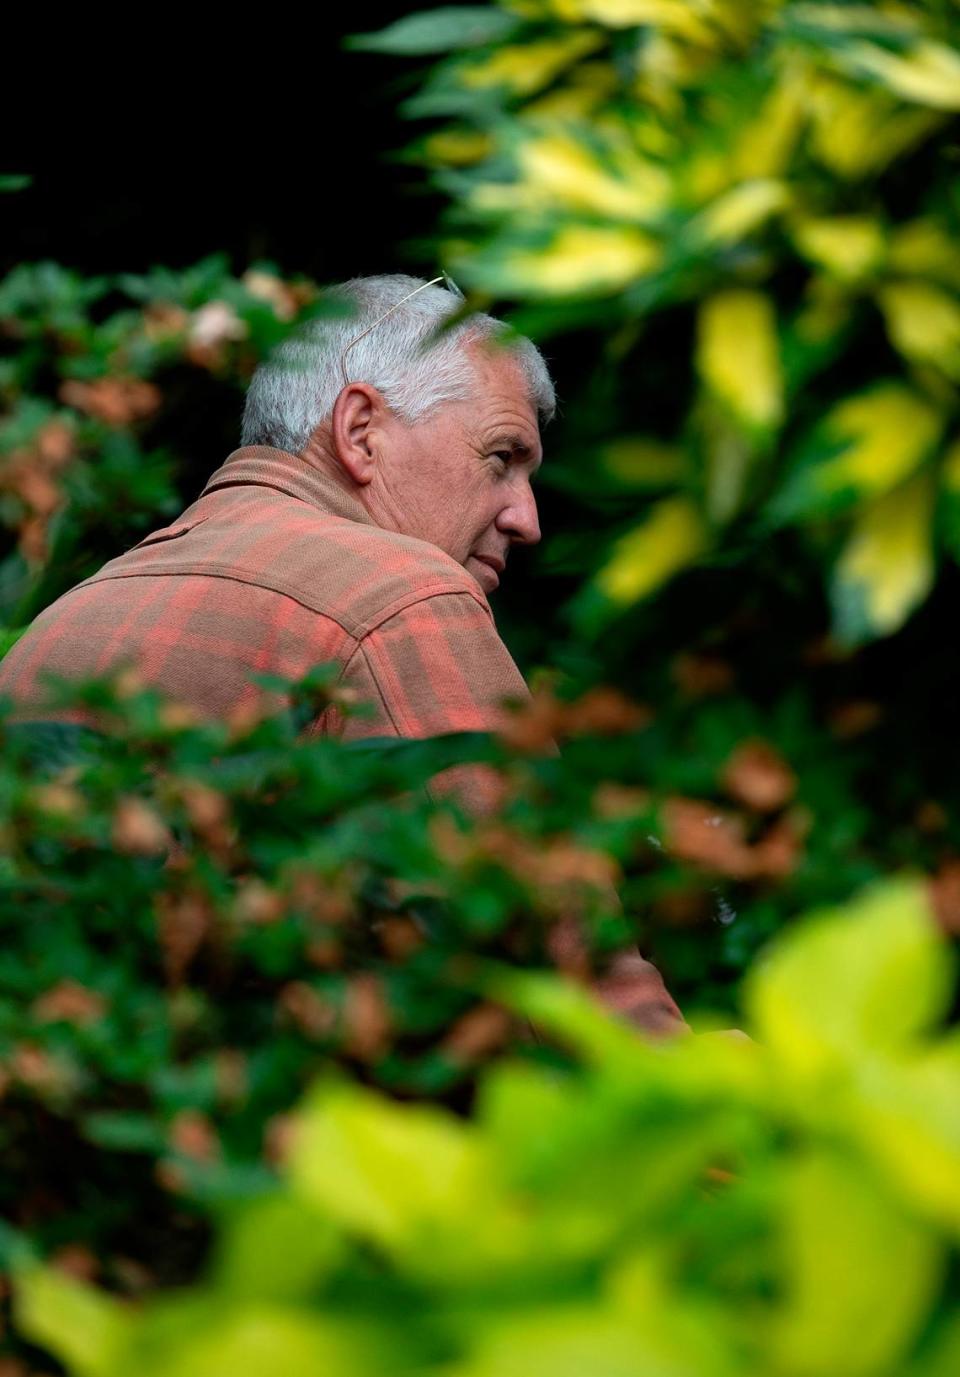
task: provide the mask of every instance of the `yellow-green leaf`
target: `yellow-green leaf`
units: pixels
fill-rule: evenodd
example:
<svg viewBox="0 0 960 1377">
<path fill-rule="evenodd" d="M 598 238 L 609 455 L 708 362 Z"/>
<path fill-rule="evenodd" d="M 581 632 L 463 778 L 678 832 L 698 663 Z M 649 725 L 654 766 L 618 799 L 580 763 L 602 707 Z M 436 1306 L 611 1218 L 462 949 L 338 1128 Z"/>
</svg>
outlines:
<svg viewBox="0 0 960 1377">
<path fill-rule="evenodd" d="M 656 504 L 644 521 L 617 541 L 608 560 L 595 577 L 595 586 L 610 602 L 626 606 L 646 596 L 705 551 L 708 541 L 706 526 L 698 510 L 689 498 L 678 496 Z"/>
<path fill-rule="evenodd" d="M 859 511 L 851 534 L 835 570 L 833 592 L 838 637 L 845 642 L 857 642 L 868 635 L 888 635 L 898 629 L 912 610 L 925 598 L 933 582 L 932 518 L 934 490 L 932 474 L 925 472 Z"/>
<path fill-rule="evenodd" d="M 906 55 L 900 55 L 874 44 L 856 42 L 843 49 L 845 63 L 876 78 L 898 96 L 909 102 L 944 110 L 960 110 L 960 54 L 944 44 L 922 39 Z"/>
<path fill-rule="evenodd" d="M 885 246 L 883 229 L 876 220 L 867 216 L 839 216 L 830 218 L 809 218 L 798 220 L 792 227 L 793 238 L 799 250 L 806 258 L 822 267 L 833 277 L 842 282 L 851 283 L 861 280 L 874 272 L 881 262 Z"/>
<path fill-rule="evenodd" d="M 686 459 L 682 450 L 645 437 L 623 437 L 605 446 L 598 456 L 603 471 L 625 486 L 643 489 L 676 483 L 682 479 L 687 469 Z"/>
<path fill-rule="evenodd" d="M 930 1217 L 940 1227 L 946 1226 L 960 1239 L 960 1043 L 955 1032 L 949 1039 L 897 1065 L 863 1065 L 857 1079 L 855 1095 L 849 1102 L 848 1123 L 861 1144 L 900 1192 L 901 1196 Z"/>
<path fill-rule="evenodd" d="M 896 272 L 911 277 L 922 277 L 956 288 L 960 288 L 960 243 L 941 225 L 930 219 L 920 219 L 906 223 L 891 234 L 889 253 L 889 266 Z"/>
<path fill-rule="evenodd" d="M 783 1069 L 811 1075 L 877 1051 L 903 1049 L 943 1011 L 949 999 L 953 965 L 945 943 L 936 928 L 922 884 L 904 879 L 875 888 L 838 913 L 827 913 L 786 936 L 749 972 L 745 997 L 759 1038 L 782 1063 Z"/>
<path fill-rule="evenodd" d="M 394 1334 L 390 1346 L 374 1326 L 326 1316 L 301 1307 L 270 1305 L 245 1299 L 234 1307 L 212 1310 L 205 1325 L 188 1328 L 180 1338 L 169 1324 L 158 1345 L 145 1344 L 145 1359 L 114 1370 L 109 1377 L 114 1377 L 220 1377 L 261 1377 L 269 1372 L 284 1377 L 356 1377 L 388 1371 L 392 1363 L 399 1363 Z"/>
<path fill-rule="evenodd" d="M 808 79 L 803 69 L 787 67 L 780 75 L 776 85 L 763 100 L 755 116 L 748 121 L 737 136 L 736 148 L 731 150 L 731 169 L 739 180 L 778 178 L 786 172 L 803 125 L 808 103 Z"/>
<path fill-rule="evenodd" d="M 500 248 L 493 254 L 483 257 L 479 255 L 455 266 L 457 276 L 483 287 L 531 296 L 573 295 L 618 289 L 654 270 L 662 259 L 660 247 L 652 236 L 639 229 L 572 224 L 559 229 L 549 244 L 538 250 Z"/>
<path fill-rule="evenodd" d="M 935 448 L 943 430 L 943 415 L 929 402 L 901 382 L 881 383 L 836 405 L 804 443 L 795 466 L 771 504 L 771 513 L 780 520 L 837 509 L 861 499 L 881 496 L 905 480 Z"/>
<path fill-rule="evenodd" d="M 865 1377 L 896 1372 L 927 1313 L 942 1260 L 942 1245 L 926 1226 L 910 1218 L 902 1207 L 872 1181 L 860 1162 L 823 1151 L 813 1151 L 797 1160 L 785 1174 L 783 1206 L 783 1246 L 786 1290 L 785 1303 L 775 1326 L 772 1345 L 777 1371 L 797 1377 Z"/>
<path fill-rule="evenodd" d="M 495 1311 L 474 1328 L 472 1335 L 473 1353 L 456 1367 L 456 1377 L 664 1377 L 684 1370 L 651 1354 L 635 1324 L 601 1306 L 558 1304 L 547 1307 Z"/>
<path fill-rule="evenodd" d="M 935 365 L 952 378 L 960 378 L 960 306 L 955 297 L 940 287 L 926 282 L 913 280 L 892 282 L 879 292 L 879 301 L 884 314 L 891 342 L 906 357 L 928 365 Z"/>
<path fill-rule="evenodd" d="M 615 218 L 642 220 L 663 207 L 669 197 L 670 183 L 667 174 L 653 163 L 643 160 L 622 144 L 594 152 L 582 141 L 560 130 L 525 139 L 518 152 L 519 170 L 535 204 L 554 204 L 578 211 L 589 211 Z"/>
<path fill-rule="evenodd" d="M 707 244 L 719 247 L 733 244 L 752 233 L 788 204 L 790 193 L 784 182 L 766 178 L 745 182 L 720 196 L 700 214 L 696 222 L 696 230 Z"/>
<path fill-rule="evenodd" d="M 941 471 L 941 475 L 943 486 L 948 492 L 960 494 L 960 437 L 950 444 L 945 454 Z"/>
<path fill-rule="evenodd" d="M 395 1249 L 417 1243 L 440 1228 L 452 1232 L 457 1223 L 464 1224 L 482 1195 L 483 1163 L 478 1144 L 454 1117 L 436 1108 L 396 1105 L 358 1088 L 329 1088 L 318 1090 L 304 1107 L 296 1132 L 289 1173 L 295 1193 L 342 1226 Z"/>
<path fill-rule="evenodd" d="M 698 323 L 697 363 L 702 378 L 715 396 L 739 422 L 751 428 L 774 428 L 783 416 L 783 387 L 775 313 L 769 298 L 763 293 L 747 290 L 729 290 L 710 297 L 701 308 Z"/>
<path fill-rule="evenodd" d="M 846 82 L 824 78 L 817 81 L 812 90 L 810 107 L 812 119 L 810 145 L 815 156 L 828 168 L 839 176 L 851 180 L 867 176 L 883 169 L 893 160 L 927 136 L 942 120 L 942 115 L 926 109 L 906 108 L 883 91 L 852 87 Z"/>
<path fill-rule="evenodd" d="M 485 57 L 464 62 L 460 72 L 460 80 L 467 88 L 505 87 L 517 95 L 529 95 L 545 86 L 576 59 L 600 46 L 602 39 L 599 34 L 586 30 L 579 30 L 567 34 L 528 43 L 501 46 Z"/>
<path fill-rule="evenodd" d="M 47 1349 L 65 1364 L 74 1377 L 113 1377 L 118 1370 L 118 1361 L 132 1334 L 133 1315 L 120 1301 L 56 1269 L 47 1267 L 28 1267 L 16 1276 L 14 1291 L 14 1311 L 18 1328 L 32 1342 Z"/>
</svg>

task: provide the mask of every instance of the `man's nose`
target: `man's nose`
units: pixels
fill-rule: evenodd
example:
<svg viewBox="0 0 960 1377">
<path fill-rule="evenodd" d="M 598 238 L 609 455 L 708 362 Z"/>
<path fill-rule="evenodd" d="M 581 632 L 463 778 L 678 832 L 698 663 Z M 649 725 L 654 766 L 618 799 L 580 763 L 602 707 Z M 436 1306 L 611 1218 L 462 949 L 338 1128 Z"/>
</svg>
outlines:
<svg viewBox="0 0 960 1377">
<path fill-rule="evenodd" d="M 534 544 L 540 541 L 541 535 L 536 501 L 531 487 L 527 483 L 524 488 L 502 512 L 496 523 L 501 532 L 509 535 L 515 542 L 526 544 Z"/>
</svg>

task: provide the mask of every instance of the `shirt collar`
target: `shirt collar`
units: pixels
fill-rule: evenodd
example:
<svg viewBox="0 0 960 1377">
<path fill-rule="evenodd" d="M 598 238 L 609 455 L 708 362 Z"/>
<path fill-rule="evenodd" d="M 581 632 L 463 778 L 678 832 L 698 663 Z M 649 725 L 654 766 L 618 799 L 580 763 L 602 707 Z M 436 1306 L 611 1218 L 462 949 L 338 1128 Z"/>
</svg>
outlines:
<svg viewBox="0 0 960 1377">
<path fill-rule="evenodd" d="M 303 458 L 275 448 L 264 446 L 245 446 L 231 453 L 221 467 L 213 473 L 200 496 L 218 489 L 236 485 L 259 485 L 278 490 L 306 503 L 329 515 L 370 525 L 376 524 L 361 503 L 338 484 L 334 478 L 311 464 Z"/>
</svg>

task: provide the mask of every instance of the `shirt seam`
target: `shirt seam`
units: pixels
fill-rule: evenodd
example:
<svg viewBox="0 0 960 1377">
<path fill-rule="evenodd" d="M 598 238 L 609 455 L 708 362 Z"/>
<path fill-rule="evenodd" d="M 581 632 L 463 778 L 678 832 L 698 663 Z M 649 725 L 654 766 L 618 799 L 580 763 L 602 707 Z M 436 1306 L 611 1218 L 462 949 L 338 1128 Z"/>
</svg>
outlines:
<svg viewBox="0 0 960 1377">
<path fill-rule="evenodd" d="M 469 597 L 492 620 L 492 614 L 487 603 L 468 588 L 455 588 L 444 582 L 437 581 L 400 595 L 373 617 L 361 622 L 346 619 L 342 612 L 317 606 L 313 601 L 307 601 L 301 591 L 295 591 L 278 580 L 265 581 L 264 575 L 251 577 L 231 566 L 206 564 L 201 568 L 172 568 L 152 567 L 147 569 L 102 571 L 77 585 L 77 589 L 99 582 L 121 578 L 175 577 L 222 578 L 288 597 L 316 615 L 328 617 L 358 643 L 403 611 L 419 602 L 440 596 Z"/>
</svg>

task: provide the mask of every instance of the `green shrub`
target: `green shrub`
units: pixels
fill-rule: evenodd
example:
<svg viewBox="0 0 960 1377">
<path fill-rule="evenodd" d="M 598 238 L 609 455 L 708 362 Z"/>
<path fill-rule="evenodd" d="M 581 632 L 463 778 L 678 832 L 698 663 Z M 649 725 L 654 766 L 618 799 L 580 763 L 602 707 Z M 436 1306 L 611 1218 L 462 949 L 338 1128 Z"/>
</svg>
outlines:
<svg viewBox="0 0 960 1377">
<path fill-rule="evenodd" d="M 943 896 L 956 884 L 960 810 L 954 706 L 960 686 L 955 641 L 960 354 L 960 202 L 956 166 L 960 80 L 960 14 L 947 0 L 859 5 L 806 0 L 514 0 L 406 16 L 360 45 L 430 62 L 403 112 L 417 122 L 407 156 L 430 174 L 449 207 L 434 250 L 475 304 L 494 306 L 541 340 L 561 379 L 561 424 L 545 435 L 543 547 L 529 591 L 497 611 L 523 663 L 560 668 L 582 682 L 612 681 L 653 708 L 659 741 L 658 782 L 708 803 L 738 743 L 755 739 L 773 746 L 794 770 L 812 822 L 806 855 L 777 891 L 748 892 L 728 868 L 726 897 L 738 919 L 726 929 L 710 922 L 711 903 L 687 909 L 683 922 L 700 926 L 695 956 L 668 905 L 653 904 L 656 952 L 673 977 L 695 985 L 746 961 L 766 934 L 812 903 L 840 899 L 870 875 L 917 863 L 939 874 Z"/>
<path fill-rule="evenodd" d="M 533 967 L 547 965 L 550 934 L 576 921 L 584 932 L 583 976 L 637 938 L 644 925 L 614 897 L 622 873 L 669 870 L 647 838 L 657 825 L 658 802 L 647 790 L 608 787 L 619 756 L 643 736 L 638 712 L 612 695 L 553 707 L 549 731 L 570 736 L 564 758 L 543 754 L 543 705 L 516 716 L 512 730 L 527 746 L 469 736 L 427 742 L 303 740 L 300 729 L 337 692 L 323 668 L 288 692 L 289 709 L 264 720 L 198 725 L 129 679 L 69 688 L 64 700 L 96 713 L 105 735 L 63 723 L 6 725 L 0 784 L 0 1088 L 4 1096 L 2 1214 L 8 1226 L 46 1252 L 79 1251 L 121 1290 L 190 1275 L 205 1244 L 205 1206 L 247 1193 L 269 1179 L 282 1118 L 322 1068 L 335 1063 L 402 1098 L 435 1097 L 467 1109 L 477 1066 L 515 1041 L 517 1031 L 501 1008 L 478 995 L 473 967 L 484 958 Z M 470 821 L 450 799 L 431 797 L 424 785 L 443 768 L 472 759 L 502 771 L 508 798 L 499 816 Z M 531 1055 L 551 1055 L 519 1029 Z"/>
<path fill-rule="evenodd" d="M 956 1036 L 934 1033 L 950 991 L 949 961 L 916 886 L 902 881 L 867 895 L 843 914 L 822 915 L 777 944 L 750 976 L 745 1005 L 757 1042 L 706 1037 L 655 1049 L 603 1015 L 586 996 L 552 978 L 486 967 L 480 980 L 488 994 L 551 1029 L 576 1052 L 577 1066 L 547 1068 L 512 1062 L 484 1075 L 472 1123 L 432 1107 L 394 1105 L 372 1091 L 327 1078 L 309 1093 L 293 1128 L 281 1187 L 231 1213 L 220 1230 L 215 1260 L 205 1283 L 131 1307 L 55 1270 L 22 1262 L 14 1289 L 18 1324 L 77 1377 L 215 1377 L 276 1372 L 354 1377 L 401 1372 L 459 1377 L 675 1375 L 785 1377 L 952 1377 L 958 1361 L 956 1270 L 960 1217 L 960 1067 Z"/>
</svg>

